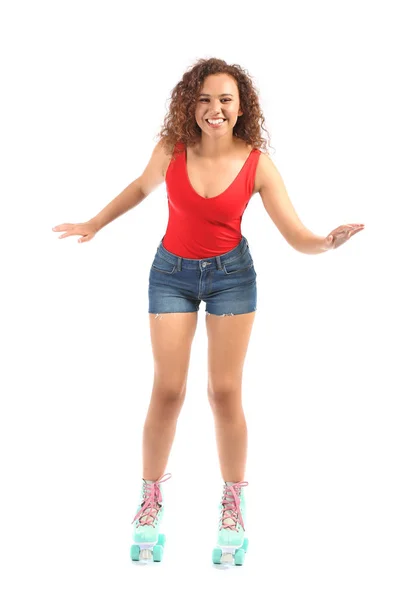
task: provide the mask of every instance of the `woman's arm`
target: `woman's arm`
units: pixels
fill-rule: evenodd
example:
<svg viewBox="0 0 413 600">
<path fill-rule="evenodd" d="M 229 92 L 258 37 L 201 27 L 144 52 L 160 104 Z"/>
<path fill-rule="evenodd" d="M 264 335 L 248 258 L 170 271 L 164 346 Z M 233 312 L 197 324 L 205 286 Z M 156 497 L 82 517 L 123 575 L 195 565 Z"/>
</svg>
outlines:
<svg viewBox="0 0 413 600">
<path fill-rule="evenodd" d="M 169 158 L 159 141 L 153 151 L 150 159 L 142 175 L 132 182 L 97 215 L 90 220 L 99 230 L 115 219 L 139 204 L 158 186 L 164 181 L 165 173 L 165 165 Z"/>
<path fill-rule="evenodd" d="M 308 254 L 318 254 L 327 251 L 329 248 L 326 242 L 326 238 L 313 234 L 300 220 L 290 200 L 282 178 L 278 170 L 268 155 L 262 153 L 258 162 L 256 176 L 258 190 L 260 194 L 265 208 L 268 214 L 278 229 L 289 244 L 298 251 Z"/>
</svg>

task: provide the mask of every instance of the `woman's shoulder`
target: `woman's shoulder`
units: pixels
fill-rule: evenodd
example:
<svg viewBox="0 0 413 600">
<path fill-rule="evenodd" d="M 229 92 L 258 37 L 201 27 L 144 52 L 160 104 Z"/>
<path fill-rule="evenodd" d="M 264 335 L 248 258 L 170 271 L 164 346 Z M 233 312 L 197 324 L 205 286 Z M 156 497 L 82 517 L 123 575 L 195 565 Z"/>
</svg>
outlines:
<svg viewBox="0 0 413 600">
<path fill-rule="evenodd" d="M 240 154 L 244 154 L 248 155 L 252 153 L 253 151 L 259 154 L 261 154 L 261 150 L 257 147 L 243 140 L 242 139 L 239 148 L 240 146 Z"/>
<path fill-rule="evenodd" d="M 166 177 L 169 167 L 178 157 L 178 156 L 182 155 L 185 151 L 186 146 L 184 142 L 178 140 L 178 141 L 174 143 L 172 147 L 170 145 L 168 149 L 164 149 L 164 176 Z"/>
</svg>

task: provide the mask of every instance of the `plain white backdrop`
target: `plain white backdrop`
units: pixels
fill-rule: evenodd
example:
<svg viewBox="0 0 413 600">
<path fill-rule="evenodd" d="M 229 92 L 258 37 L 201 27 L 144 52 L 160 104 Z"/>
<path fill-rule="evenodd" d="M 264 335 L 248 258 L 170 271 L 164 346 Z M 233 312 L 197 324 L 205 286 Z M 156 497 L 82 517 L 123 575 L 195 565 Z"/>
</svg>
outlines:
<svg viewBox="0 0 413 600">
<path fill-rule="evenodd" d="M 260 589 L 270 599 L 412 599 L 412 325 L 411 260 L 412 146 L 411 33 L 406 2 L 256 2 L 36 2 L 5 3 L 1 11 L 2 86 L 1 263 L 2 274 L 1 315 L 1 595 L 8 600 L 25 599 L 176 597 L 182 598 L 249 597 Z M 131 526 L 141 487 L 141 437 L 152 386 L 153 366 L 150 341 L 147 291 L 150 265 L 168 223 L 167 197 L 164 183 L 136 208 L 107 226 L 89 243 L 77 244 L 77 236 L 59 240 L 53 225 L 89 220 L 142 173 L 150 157 L 174 86 L 198 58 L 218 57 L 247 69 L 257 86 L 270 137 L 272 155 L 302 222 L 319 236 L 344 223 L 365 223 L 365 229 L 335 251 L 313 256 L 293 251 L 272 223 L 257 193 L 243 216 L 242 233 L 248 238 L 257 273 L 258 307 L 244 370 L 243 401 L 249 428 L 249 450 L 246 481 L 248 553 L 244 567 L 222 571 L 211 564 L 222 485 L 207 394 L 207 348 L 205 304 L 201 304 L 191 358 L 187 393 L 167 471 L 173 476 L 165 485 L 165 561 L 144 568 L 130 561 Z"/>
</svg>

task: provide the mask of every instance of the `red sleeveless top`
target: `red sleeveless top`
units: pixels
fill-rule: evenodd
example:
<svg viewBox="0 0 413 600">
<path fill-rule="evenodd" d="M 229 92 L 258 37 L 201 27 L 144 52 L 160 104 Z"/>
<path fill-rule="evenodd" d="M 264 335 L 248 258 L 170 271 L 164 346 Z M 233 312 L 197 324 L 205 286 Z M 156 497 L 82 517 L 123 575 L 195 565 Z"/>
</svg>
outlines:
<svg viewBox="0 0 413 600">
<path fill-rule="evenodd" d="M 198 259 L 224 254 L 237 246 L 241 240 L 241 223 L 243 214 L 248 204 L 253 192 L 258 161 L 261 151 L 254 148 L 250 153 L 242 168 L 235 179 L 225 191 L 217 196 L 205 198 L 198 194 L 193 188 L 189 180 L 186 163 L 186 149 L 183 143 L 177 142 L 174 151 L 174 158 L 170 161 L 165 178 L 168 200 L 169 218 L 166 232 L 162 242 L 166 250 L 183 258 Z M 182 153 L 176 154 L 177 147 L 184 149 Z"/>
</svg>

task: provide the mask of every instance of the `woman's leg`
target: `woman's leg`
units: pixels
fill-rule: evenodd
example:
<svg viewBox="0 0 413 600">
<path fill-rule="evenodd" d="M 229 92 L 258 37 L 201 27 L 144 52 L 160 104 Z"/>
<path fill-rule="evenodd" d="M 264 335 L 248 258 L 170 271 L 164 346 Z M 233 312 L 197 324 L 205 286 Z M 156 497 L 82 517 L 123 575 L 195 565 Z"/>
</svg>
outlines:
<svg viewBox="0 0 413 600">
<path fill-rule="evenodd" d="M 213 413 L 215 424 L 217 444 L 222 476 L 224 481 L 237 482 L 244 480 L 247 454 L 247 428 L 242 403 L 242 372 L 255 315 L 255 312 L 238 315 L 220 316 L 208 314 L 206 320 L 208 339 L 208 397 Z"/>
<path fill-rule="evenodd" d="M 166 468 L 176 430 L 177 420 L 185 398 L 191 346 L 196 329 L 198 312 L 189 313 L 173 313 L 149 314 L 151 339 L 154 362 L 154 383 L 149 407 L 143 431 L 143 479 L 155 481 L 162 476 Z"/>
</svg>

